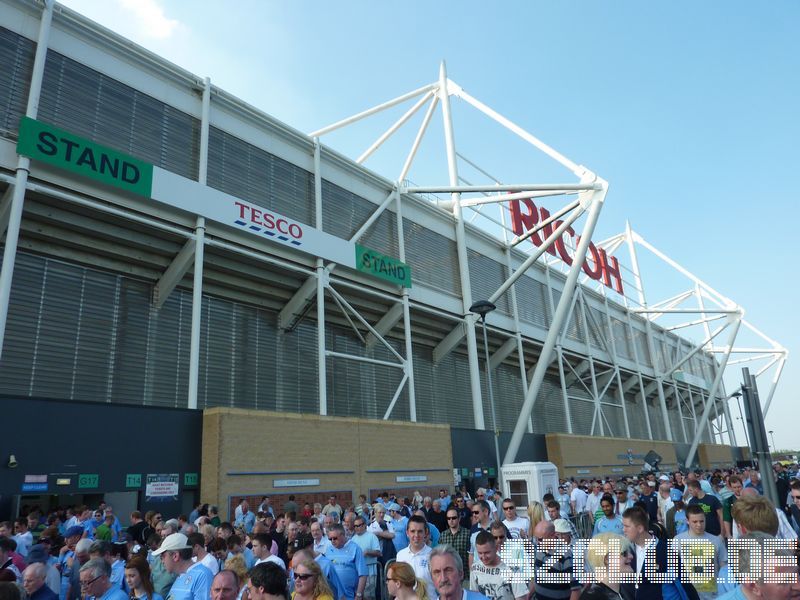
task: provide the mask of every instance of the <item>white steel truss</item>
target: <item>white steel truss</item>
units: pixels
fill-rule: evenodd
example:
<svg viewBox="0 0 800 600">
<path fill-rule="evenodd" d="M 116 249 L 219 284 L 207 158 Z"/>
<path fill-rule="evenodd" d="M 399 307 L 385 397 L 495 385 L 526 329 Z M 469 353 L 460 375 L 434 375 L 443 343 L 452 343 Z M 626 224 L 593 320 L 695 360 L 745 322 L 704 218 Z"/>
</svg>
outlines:
<svg viewBox="0 0 800 600">
<path fill-rule="evenodd" d="M 473 97 L 448 78 L 442 62 L 438 80 L 309 134 L 318 137 L 409 101 L 415 103 L 356 158 L 362 164 L 428 103 L 421 123 L 396 181 L 397 209 L 401 209 L 401 196 L 411 193 L 431 200 L 435 206 L 455 216 L 455 230 L 464 315 L 432 352 L 436 364 L 466 339 L 475 428 L 485 429 L 475 328 L 477 316 L 467 312 L 472 302 L 464 224 L 480 222 L 484 229 L 498 235 L 506 252 L 509 277 L 487 300 L 494 303 L 508 291 L 516 328 L 489 360 L 492 369 L 516 351 L 519 359 L 524 403 L 503 462 L 514 462 L 523 433 L 531 430 L 531 415 L 546 372 L 555 357 L 559 369 L 568 431 L 572 432 L 569 403 L 575 399 L 568 389 L 576 384 L 584 388 L 579 400 L 589 400 L 594 406 L 590 433 L 631 437 L 628 410 L 641 410 L 649 439 L 654 439 L 654 417 L 667 440 L 691 444 L 687 462 L 693 460 L 698 445 L 705 435 L 721 440 L 724 433 L 735 446 L 735 434 L 722 379 L 727 367 L 747 361 L 770 360 L 759 376 L 775 366 L 772 382 L 763 407 L 767 413 L 788 352 L 744 320 L 744 310 L 649 244 L 630 228 L 597 244 L 609 253 L 627 246 L 632 282 L 625 283 L 637 293 L 633 298 L 623 295 L 621 301 L 626 309 L 626 335 L 634 336 L 633 314 L 644 318 L 646 351 L 653 363 L 654 377 L 643 377 L 647 367 L 640 348 L 633 344 L 634 374 L 621 368 L 614 335 L 596 335 L 611 363 L 598 362 L 586 331 L 584 358 L 575 363 L 563 347 L 569 321 L 578 315 L 588 329 L 612 331 L 607 287 L 596 284 L 606 307 L 606 322 L 602 324 L 584 302 L 578 280 L 586 286 L 594 282 L 580 272 L 607 190 L 607 183 Z M 567 183 L 505 183 L 456 150 L 451 99 L 462 100 L 571 171 L 580 181 Z M 516 308 L 515 281 L 536 262 L 545 265 L 548 278 L 550 268 L 566 272 L 566 283 L 556 303 L 549 285 L 550 326 L 535 367 L 526 373 L 523 344 Z M 448 170 L 448 185 L 421 186 L 406 180 L 435 111 L 441 105 Z M 648 306 L 636 250 L 643 249 L 689 280 L 690 289 Z M 515 200 L 567 196 L 562 206 L 524 231 L 511 231 L 507 221 L 508 203 Z M 702 330 L 702 342 L 686 347 L 682 340 L 666 363 L 658 366 L 655 330 L 688 332 Z M 717 357 L 710 385 L 684 369 L 698 354 L 710 352 Z M 528 253 L 528 258 L 514 268 L 511 251 L 536 234 L 544 238 L 539 247 Z M 735 345 L 741 325 L 769 344 L 765 347 L 740 347 Z M 574 258 L 571 264 L 545 254 L 556 241 L 567 245 Z M 472 183 L 459 172 L 459 163 L 489 181 L 484 185 Z M 563 235 L 586 212 L 588 216 L 581 235 L 572 238 Z M 604 406 L 622 410 L 623 422 L 611 422 L 604 413 Z M 677 410 L 679 431 L 673 431 L 668 412 L 669 403 Z M 663 320 L 681 315 L 688 320 L 661 325 Z M 728 333 L 724 346 L 712 344 L 726 329 Z M 747 352 L 751 357 L 729 361 L 730 354 Z M 649 407 L 648 397 L 655 392 L 655 403 Z M 371 222 L 360 229 L 355 238 L 365 232 Z M 496 208 L 497 216 L 486 210 Z"/>
</svg>

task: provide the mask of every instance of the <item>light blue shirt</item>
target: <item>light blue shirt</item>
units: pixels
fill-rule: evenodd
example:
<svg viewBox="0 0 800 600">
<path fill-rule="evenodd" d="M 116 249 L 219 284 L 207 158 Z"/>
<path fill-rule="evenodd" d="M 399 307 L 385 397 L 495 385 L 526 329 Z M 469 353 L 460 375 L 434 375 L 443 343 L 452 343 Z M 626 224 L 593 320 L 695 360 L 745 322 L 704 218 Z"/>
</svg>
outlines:
<svg viewBox="0 0 800 600">
<path fill-rule="evenodd" d="M 355 543 L 348 540 L 340 550 L 331 545 L 325 556 L 331 561 L 333 568 L 337 574 L 346 598 L 354 598 L 358 585 L 358 581 L 361 576 L 368 576 L 368 572 L 361 548 Z"/>
<path fill-rule="evenodd" d="M 409 518 L 403 517 L 396 520 L 392 520 L 391 522 L 394 529 L 395 536 L 392 541 L 397 552 L 405 548 L 410 544 L 407 535 L 406 530 Z"/>
<path fill-rule="evenodd" d="M 251 511 L 249 511 L 245 514 L 243 514 L 236 518 L 234 526 L 239 527 L 243 527 L 247 533 L 251 533 L 255 523 L 256 518 L 254 513 Z"/>
<path fill-rule="evenodd" d="M 209 600 L 210 592 L 213 576 L 210 570 L 202 564 L 196 563 L 185 572 L 185 573 L 178 575 L 169 592 L 166 600 Z"/>
<path fill-rule="evenodd" d="M 605 515 L 595 522 L 592 536 L 595 536 L 601 533 L 609 532 L 616 533 L 623 536 L 623 528 L 622 519 L 618 516 L 615 515 L 613 518 L 609 518 Z"/>
<path fill-rule="evenodd" d="M 431 547 L 435 547 L 438 543 L 440 535 L 439 529 L 432 524 L 428 522 L 428 528 L 430 533 L 431 543 Z"/>
<path fill-rule="evenodd" d="M 128 595 L 118 587 L 113 585 L 106 592 L 103 596 L 96 600 L 128 600 Z"/>
</svg>

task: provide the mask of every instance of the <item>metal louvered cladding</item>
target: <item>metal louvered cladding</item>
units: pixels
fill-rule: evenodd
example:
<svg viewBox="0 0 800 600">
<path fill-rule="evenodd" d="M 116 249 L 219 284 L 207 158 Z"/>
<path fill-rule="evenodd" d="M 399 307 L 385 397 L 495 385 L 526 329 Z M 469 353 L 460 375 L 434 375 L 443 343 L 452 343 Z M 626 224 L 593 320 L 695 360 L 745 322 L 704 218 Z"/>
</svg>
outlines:
<svg viewBox="0 0 800 600">
<path fill-rule="evenodd" d="M 659 400 L 657 395 L 649 397 L 648 407 L 651 427 L 654 439 L 666 440 L 666 433 Z"/>
<path fill-rule="evenodd" d="M 175 406 L 185 404 L 188 369 L 188 312 L 173 325 L 173 317 L 182 311 L 183 300 L 179 294 L 173 295 L 159 312 L 152 310 L 150 304 L 150 286 L 142 282 L 25 253 L 18 253 L 13 282 L 6 339 L 0 370 L 0 389 L 3 393 L 93 401 Z M 171 325 L 162 327 L 157 336 L 152 335 L 160 317 Z"/>
<path fill-rule="evenodd" d="M 35 45 L 32 41 L 0 26 L 0 65 L 4 65 L 0 72 L 0 132 L 17 132 L 20 118 L 24 114 L 26 106 L 35 50 Z"/>
<path fill-rule="evenodd" d="M 595 405 L 593 401 L 571 397 L 568 399 L 573 430 L 573 433 L 579 435 L 592 435 L 592 425 L 594 417 Z M 595 422 L 595 434 L 599 435 L 599 428 Z"/>
<path fill-rule="evenodd" d="M 193 117 L 54 51 L 48 50 L 38 116 L 41 120 L 101 144 L 132 155 L 190 179 L 197 179 L 198 167 L 200 122 Z"/>
<path fill-rule="evenodd" d="M 403 368 L 371 364 L 341 357 L 328 357 L 326 362 L 327 372 L 328 414 L 336 416 L 358 417 L 376 419 L 382 419 L 403 377 Z M 370 350 L 350 331 L 341 328 L 326 326 L 326 346 L 327 350 L 396 363 L 398 359 L 379 341 Z M 409 420 L 408 388 L 405 384 L 389 418 L 399 420 Z M 403 352 L 402 344 L 391 340 L 392 347 L 402 356 Z"/>
<path fill-rule="evenodd" d="M 469 369 L 467 357 L 457 352 L 451 352 L 437 365 L 433 365 L 432 348 L 414 345 L 413 350 L 413 357 L 415 384 L 415 393 L 418 421 L 433 423 L 449 423 L 452 427 L 474 428 L 474 424 L 469 377 Z"/>
<path fill-rule="evenodd" d="M 314 186 L 313 175 L 307 171 L 217 128 L 212 126 L 209 132 L 209 144 L 207 184 L 212 187 L 309 225 L 315 225 L 314 204 Z"/>
<path fill-rule="evenodd" d="M 406 263 L 410 265 L 412 270 L 412 279 L 436 289 L 457 295 L 461 293 L 456 245 L 455 241 L 449 239 L 431 230 L 423 225 L 404 218 L 403 223 L 405 239 Z"/>
<path fill-rule="evenodd" d="M 626 323 L 614 317 L 611 317 L 612 328 L 614 336 L 614 340 L 617 354 L 627 359 L 632 360 L 634 359 L 633 351 L 630 337 L 628 333 L 628 327 Z"/>
<path fill-rule="evenodd" d="M 323 213 L 323 227 L 326 232 L 349 241 L 363 224 L 378 208 L 375 204 L 326 180 L 322 180 Z M 385 254 L 389 256 L 397 257 L 399 253 L 398 247 L 396 214 L 386 209 L 378 218 L 362 237 L 356 242 L 371 249 Z"/>
<path fill-rule="evenodd" d="M 609 354 L 613 348 L 610 339 L 605 313 L 596 308 L 586 305 L 589 336 L 589 339 L 592 346 L 599 349 L 607 349 Z"/>
<path fill-rule="evenodd" d="M 495 410 L 498 428 L 503 431 L 513 431 L 520 413 L 524 399 L 524 395 L 520 378 L 519 369 L 510 365 L 502 364 L 492 371 L 492 389 L 494 396 Z M 482 399 L 485 424 L 487 429 L 495 429 L 492 420 L 492 411 L 488 391 L 485 366 L 485 361 L 481 358 L 481 373 Z"/>
<path fill-rule="evenodd" d="M 668 408 L 669 419 L 672 430 L 674 441 L 689 443 L 692 441 L 687 439 L 681 426 L 681 421 L 676 402 L 674 402 L 671 407 Z"/>
<path fill-rule="evenodd" d="M 635 401 L 631 401 L 630 397 L 625 398 L 627 402 L 626 407 L 631 438 L 638 439 L 648 439 L 648 435 L 647 424 L 640 396 L 637 396 Z"/>
<path fill-rule="evenodd" d="M 507 277 L 506 269 L 504 265 L 469 248 L 468 255 L 471 288 L 473 301 L 490 298 L 503 283 Z M 509 293 L 507 292 L 495 301 L 498 310 L 502 313 L 510 315 Z"/>
<path fill-rule="evenodd" d="M 514 283 L 515 287 L 519 312 L 519 319 L 524 322 L 530 323 L 538 326 L 542 328 L 547 328 L 551 321 L 549 306 L 546 296 L 547 290 L 544 284 L 530 277 L 523 275 Z"/>
<path fill-rule="evenodd" d="M 534 433 L 540 433 L 563 432 L 567 431 L 566 416 L 563 397 L 559 380 L 547 374 L 543 381 L 533 409 L 532 422 Z"/>
<path fill-rule="evenodd" d="M 652 366 L 652 363 L 649 346 L 647 342 L 647 335 L 645 331 L 635 328 L 634 327 L 633 333 L 639 360 L 642 365 Z"/>
</svg>

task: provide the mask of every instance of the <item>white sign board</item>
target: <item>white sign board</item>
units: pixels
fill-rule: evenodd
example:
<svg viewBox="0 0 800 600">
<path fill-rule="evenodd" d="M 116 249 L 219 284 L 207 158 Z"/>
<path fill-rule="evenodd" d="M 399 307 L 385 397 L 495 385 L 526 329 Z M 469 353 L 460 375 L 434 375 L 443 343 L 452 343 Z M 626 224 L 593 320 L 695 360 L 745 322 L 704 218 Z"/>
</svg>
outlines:
<svg viewBox="0 0 800 600">
<path fill-rule="evenodd" d="M 355 244 L 259 206 L 157 167 L 153 167 L 152 199 L 240 230 L 269 241 L 352 268 L 356 267 Z"/>
<path fill-rule="evenodd" d="M 320 479 L 282 479 L 280 480 L 273 480 L 273 487 L 305 487 L 320 486 Z"/>
<path fill-rule="evenodd" d="M 408 475 L 404 476 L 397 476 L 395 481 L 399 483 L 420 482 L 426 482 L 428 479 L 428 477 L 424 475 Z"/>
<path fill-rule="evenodd" d="M 176 498 L 179 494 L 179 474 L 176 473 L 172 474 L 148 474 L 146 480 L 145 495 L 148 501 L 152 501 L 170 498 Z"/>
</svg>

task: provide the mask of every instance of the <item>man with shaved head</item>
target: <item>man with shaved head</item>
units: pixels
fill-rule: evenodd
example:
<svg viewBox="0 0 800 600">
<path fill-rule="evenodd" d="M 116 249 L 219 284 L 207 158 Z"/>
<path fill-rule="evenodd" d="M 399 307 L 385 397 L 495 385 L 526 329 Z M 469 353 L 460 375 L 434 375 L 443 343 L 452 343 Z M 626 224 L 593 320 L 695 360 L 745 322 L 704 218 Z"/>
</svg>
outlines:
<svg viewBox="0 0 800 600">
<path fill-rule="evenodd" d="M 581 587 L 573 573 L 573 557 L 572 552 L 565 542 L 557 537 L 555 525 L 552 521 L 542 520 L 534 528 L 535 547 L 534 564 L 536 573 L 553 573 L 552 577 L 537 577 L 534 583 L 534 590 L 536 597 L 557 600 L 577 600 Z M 564 583 L 541 583 L 540 579 L 564 580 Z M 568 574 L 567 578 L 563 574 Z"/>
</svg>

